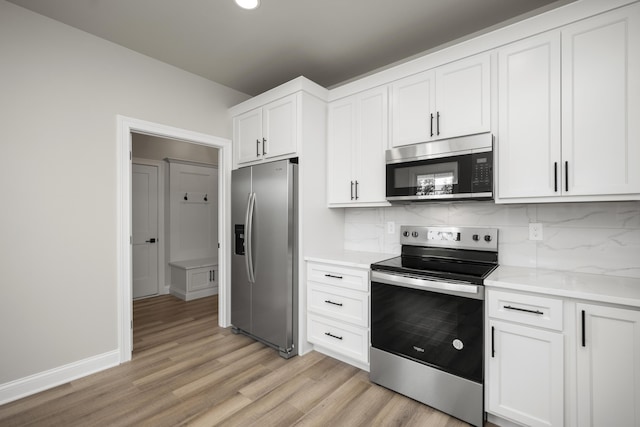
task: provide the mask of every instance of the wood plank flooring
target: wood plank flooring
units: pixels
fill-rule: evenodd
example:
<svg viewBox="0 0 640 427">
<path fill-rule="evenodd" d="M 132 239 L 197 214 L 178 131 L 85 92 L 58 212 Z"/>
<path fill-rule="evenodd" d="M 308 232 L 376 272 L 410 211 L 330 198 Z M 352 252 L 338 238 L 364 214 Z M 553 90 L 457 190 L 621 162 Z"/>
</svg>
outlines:
<svg viewBox="0 0 640 427">
<path fill-rule="evenodd" d="M 370 382 L 366 372 L 316 352 L 286 360 L 279 357 L 276 351 L 241 335 L 235 335 L 217 325 L 217 296 L 186 302 L 169 295 L 134 301 L 134 351 L 132 361 L 11 403 L 0 406 L 0 426 L 301 426 L 424 426 L 453 427 L 467 424 Z"/>
</svg>

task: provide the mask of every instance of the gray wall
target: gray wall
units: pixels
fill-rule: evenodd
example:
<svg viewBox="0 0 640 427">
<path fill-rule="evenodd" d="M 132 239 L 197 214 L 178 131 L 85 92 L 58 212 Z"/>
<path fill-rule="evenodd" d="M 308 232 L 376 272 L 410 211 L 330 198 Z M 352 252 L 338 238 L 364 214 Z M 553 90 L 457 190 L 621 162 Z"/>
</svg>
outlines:
<svg viewBox="0 0 640 427">
<path fill-rule="evenodd" d="M 134 158 L 153 160 L 163 160 L 168 157 L 177 159 L 195 161 L 218 166 L 218 149 L 191 143 L 141 134 L 134 133 L 132 136 L 132 152 Z"/>
<path fill-rule="evenodd" d="M 243 94 L 0 0 L 0 122 L 3 163 L 0 173 L 0 195 L 3 199 L 0 214 L 0 275 L 0 385 L 118 349 L 117 274 L 117 224 L 116 114 L 226 138 L 233 134 L 227 108 L 249 98 Z"/>
</svg>

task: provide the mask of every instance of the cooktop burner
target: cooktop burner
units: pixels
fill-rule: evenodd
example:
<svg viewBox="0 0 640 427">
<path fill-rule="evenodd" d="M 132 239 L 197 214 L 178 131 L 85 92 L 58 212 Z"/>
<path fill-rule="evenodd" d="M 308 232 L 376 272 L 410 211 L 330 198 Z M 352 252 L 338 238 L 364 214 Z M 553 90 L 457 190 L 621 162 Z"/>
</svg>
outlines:
<svg viewBox="0 0 640 427">
<path fill-rule="evenodd" d="M 397 273 L 482 284 L 484 280 L 498 265 L 497 240 L 497 229 L 481 228 L 441 227 L 425 227 L 401 226 L 402 255 L 391 259 L 372 264 L 370 269 Z"/>
</svg>

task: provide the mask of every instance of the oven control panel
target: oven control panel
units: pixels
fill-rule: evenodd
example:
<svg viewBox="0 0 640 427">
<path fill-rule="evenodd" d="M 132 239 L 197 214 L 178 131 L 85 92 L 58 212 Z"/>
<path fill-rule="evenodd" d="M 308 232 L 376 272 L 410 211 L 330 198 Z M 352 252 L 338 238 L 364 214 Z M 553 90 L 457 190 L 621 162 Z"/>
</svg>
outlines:
<svg viewBox="0 0 640 427">
<path fill-rule="evenodd" d="M 419 226 L 408 226 L 404 225 L 400 227 L 401 236 L 400 241 L 401 245 L 447 247 L 445 248 L 497 251 L 498 235 L 498 228 L 464 227 Z"/>
</svg>

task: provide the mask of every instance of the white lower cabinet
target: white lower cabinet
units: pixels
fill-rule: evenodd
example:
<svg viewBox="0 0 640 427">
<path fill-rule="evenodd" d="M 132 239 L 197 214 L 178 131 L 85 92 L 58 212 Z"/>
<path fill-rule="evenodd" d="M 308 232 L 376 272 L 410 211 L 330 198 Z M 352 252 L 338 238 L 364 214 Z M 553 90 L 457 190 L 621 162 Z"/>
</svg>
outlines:
<svg viewBox="0 0 640 427">
<path fill-rule="evenodd" d="M 211 259 L 197 259 L 195 260 L 190 260 L 171 262 L 169 264 L 171 268 L 171 282 L 170 293 L 186 301 L 213 295 L 218 294 L 218 264 Z"/>
<path fill-rule="evenodd" d="M 313 344 L 316 350 L 363 369 L 368 370 L 369 362 L 369 270 L 323 263 L 307 262 L 307 340 Z"/>
<path fill-rule="evenodd" d="M 578 303 L 576 307 L 577 322 L 577 412 L 577 426 L 621 426 L 636 427 L 640 426 L 640 311 L 599 305 Z"/>
<path fill-rule="evenodd" d="M 486 411 L 495 415 L 528 426 L 563 426 L 564 367 L 563 304 L 561 300 L 516 293 L 488 290 L 487 295 L 488 307 L 487 350 Z"/>
</svg>

